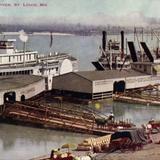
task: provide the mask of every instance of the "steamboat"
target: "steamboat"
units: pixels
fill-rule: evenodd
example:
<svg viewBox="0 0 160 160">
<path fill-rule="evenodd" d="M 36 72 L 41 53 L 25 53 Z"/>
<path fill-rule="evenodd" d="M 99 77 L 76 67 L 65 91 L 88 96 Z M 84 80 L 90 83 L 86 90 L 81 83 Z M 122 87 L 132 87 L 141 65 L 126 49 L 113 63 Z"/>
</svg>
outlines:
<svg viewBox="0 0 160 160">
<path fill-rule="evenodd" d="M 110 39 L 109 41 L 105 40 L 108 38 L 106 38 L 107 36 L 106 31 L 103 31 L 102 34 L 102 48 L 100 45 L 100 49 L 101 55 L 98 60 L 99 61 L 94 61 L 91 63 L 95 66 L 96 70 L 121 70 L 122 68 L 125 69 L 130 69 L 131 67 L 130 62 L 131 64 L 131 59 L 129 55 L 126 55 L 128 54 L 124 52 L 124 31 L 121 31 L 121 42 Z M 106 43 L 107 41 L 107 45 Z"/>
<path fill-rule="evenodd" d="M 0 40 L 0 77 L 2 76 L 23 75 L 36 75 L 45 77 L 46 86 L 46 90 L 50 90 L 52 87 L 52 80 L 53 76 L 57 76 L 65 73 L 78 71 L 78 68 L 77 59 L 73 57 L 66 53 L 60 53 L 56 52 L 43 55 L 40 54 L 36 51 L 31 51 L 26 49 L 25 41 L 23 50 L 17 50 L 15 46 L 16 39 L 12 39 L 2 40 Z"/>
</svg>

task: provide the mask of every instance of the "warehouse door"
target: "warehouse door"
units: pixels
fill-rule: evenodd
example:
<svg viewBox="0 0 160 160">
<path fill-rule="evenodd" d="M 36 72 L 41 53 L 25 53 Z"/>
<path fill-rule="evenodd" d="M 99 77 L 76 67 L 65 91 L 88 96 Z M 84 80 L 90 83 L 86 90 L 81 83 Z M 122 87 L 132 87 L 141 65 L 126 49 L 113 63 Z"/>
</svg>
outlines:
<svg viewBox="0 0 160 160">
<path fill-rule="evenodd" d="M 118 81 L 114 82 L 113 88 L 113 92 L 114 94 L 117 93 L 123 93 L 125 90 L 125 81 L 119 81 L 117 82 Z"/>
<path fill-rule="evenodd" d="M 16 101 L 16 93 L 14 92 L 8 92 L 4 94 L 4 103 L 9 102 L 13 103 L 14 102 Z"/>
<path fill-rule="evenodd" d="M 21 101 L 24 102 L 25 100 L 25 95 L 22 95 L 21 97 Z"/>
</svg>

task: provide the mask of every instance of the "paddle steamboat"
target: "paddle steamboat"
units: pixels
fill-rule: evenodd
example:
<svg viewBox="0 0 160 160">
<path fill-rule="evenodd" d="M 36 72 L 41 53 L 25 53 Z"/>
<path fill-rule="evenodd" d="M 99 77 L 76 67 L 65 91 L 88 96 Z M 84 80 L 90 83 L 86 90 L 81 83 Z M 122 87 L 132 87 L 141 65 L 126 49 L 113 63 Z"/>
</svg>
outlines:
<svg viewBox="0 0 160 160">
<path fill-rule="evenodd" d="M 52 80 L 53 76 L 57 76 L 65 73 L 77 71 L 78 70 L 77 59 L 65 53 L 57 53 L 57 52 L 46 54 L 43 56 L 36 51 L 33 51 L 27 50 L 24 42 L 24 46 L 23 50 L 17 50 L 15 46 L 16 39 L 8 39 L 6 40 L 0 40 L 0 76 L 24 75 L 37 75 L 45 77 L 46 85 L 46 89 L 49 90 L 52 88 Z"/>
<path fill-rule="evenodd" d="M 130 69 L 131 67 L 131 60 L 130 56 L 125 53 L 124 50 L 124 31 L 121 31 L 121 43 L 118 41 L 110 39 L 111 40 L 107 41 L 107 36 L 106 31 L 103 31 L 102 34 L 102 46 L 100 46 L 100 51 L 101 55 L 97 61 L 94 61 L 91 63 L 95 66 L 96 70 L 121 70 L 122 68 L 125 69 Z"/>
</svg>

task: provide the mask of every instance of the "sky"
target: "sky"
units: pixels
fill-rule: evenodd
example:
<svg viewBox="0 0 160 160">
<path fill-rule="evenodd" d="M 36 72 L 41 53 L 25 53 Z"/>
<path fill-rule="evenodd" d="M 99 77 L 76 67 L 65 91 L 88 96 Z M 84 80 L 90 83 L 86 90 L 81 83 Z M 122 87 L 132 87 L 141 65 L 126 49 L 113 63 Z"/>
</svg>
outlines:
<svg viewBox="0 0 160 160">
<path fill-rule="evenodd" d="M 109 24 L 114 25 L 138 25 L 159 24 L 160 15 L 160 11 L 159 7 L 160 5 L 160 0 L 0 0 L 0 15 L 1 23 L 9 24 L 13 23 L 26 24 L 51 24 L 56 22 L 59 23 L 78 23 L 98 25 L 105 25 Z M 42 6 L 39 4 L 43 4 Z"/>
</svg>

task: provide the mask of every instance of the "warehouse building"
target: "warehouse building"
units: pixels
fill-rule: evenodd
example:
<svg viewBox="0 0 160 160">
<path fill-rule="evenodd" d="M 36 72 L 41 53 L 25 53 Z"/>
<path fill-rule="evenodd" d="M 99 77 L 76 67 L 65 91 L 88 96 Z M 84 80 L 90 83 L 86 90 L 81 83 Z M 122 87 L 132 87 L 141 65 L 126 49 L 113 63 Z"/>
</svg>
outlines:
<svg viewBox="0 0 160 160">
<path fill-rule="evenodd" d="M 6 76 L 0 77 L 0 105 L 2 105 L 6 102 L 23 101 L 26 99 L 28 99 L 44 91 L 45 89 L 45 80 L 43 77 L 30 75 L 19 75 L 15 76 Z"/>
<path fill-rule="evenodd" d="M 126 88 L 127 89 L 130 89 L 143 87 L 150 84 L 155 84 L 159 82 L 160 78 L 160 76 L 156 75 L 152 75 L 144 73 L 130 69 L 131 70 L 120 70 L 122 71 L 116 70 L 96 71 L 89 71 L 73 72 L 69 73 L 59 76 L 53 78 L 53 88 L 54 92 L 58 94 L 63 95 L 71 96 L 80 98 L 97 100 L 99 99 L 103 99 L 111 97 L 113 93 L 118 92 L 124 92 Z"/>
</svg>

